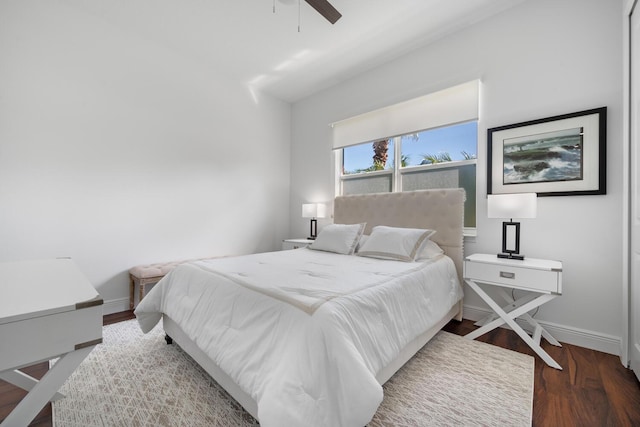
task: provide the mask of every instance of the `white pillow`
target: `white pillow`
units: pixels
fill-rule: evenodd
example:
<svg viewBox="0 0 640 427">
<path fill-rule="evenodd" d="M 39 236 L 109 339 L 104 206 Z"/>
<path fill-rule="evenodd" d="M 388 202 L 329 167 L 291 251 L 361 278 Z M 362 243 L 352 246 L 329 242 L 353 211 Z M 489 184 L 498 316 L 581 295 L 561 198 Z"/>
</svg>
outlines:
<svg viewBox="0 0 640 427">
<path fill-rule="evenodd" d="M 363 234 L 360 239 L 356 248 L 356 253 L 359 252 L 359 251 L 362 246 L 366 241 L 369 237 L 369 235 Z"/>
<path fill-rule="evenodd" d="M 432 259 L 444 254 L 444 250 L 436 243 L 429 239 L 428 239 L 420 252 L 416 258 L 416 260 L 421 260 Z"/>
<path fill-rule="evenodd" d="M 385 226 L 376 226 L 367 240 L 361 246 L 358 253 L 359 256 L 363 256 L 376 258 L 391 259 L 409 262 L 414 261 L 428 240 L 435 232 L 434 230 L 391 227 Z"/>
<path fill-rule="evenodd" d="M 366 223 L 359 224 L 331 224 L 324 227 L 320 232 L 312 244 L 307 247 L 310 249 L 332 252 L 349 255 L 353 254 L 364 231 Z"/>
</svg>

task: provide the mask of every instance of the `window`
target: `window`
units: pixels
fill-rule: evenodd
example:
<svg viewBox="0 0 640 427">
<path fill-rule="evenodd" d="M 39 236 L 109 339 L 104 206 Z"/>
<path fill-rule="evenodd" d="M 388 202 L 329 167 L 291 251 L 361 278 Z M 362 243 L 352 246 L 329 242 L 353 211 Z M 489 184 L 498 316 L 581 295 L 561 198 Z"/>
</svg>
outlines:
<svg viewBox="0 0 640 427">
<path fill-rule="evenodd" d="M 477 121 L 442 127 L 347 147 L 341 150 L 342 165 L 338 192 L 343 195 L 442 188 L 464 188 L 466 192 L 465 213 L 465 227 L 472 228 L 476 226 L 475 213 L 477 138 Z"/>
<path fill-rule="evenodd" d="M 383 192 L 409 191 L 423 189 L 462 187 L 466 190 L 465 228 L 476 228 L 476 184 L 477 126 L 479 117 L 480 81 L 474 80 L 333 123 L 333 145 L 336 155 L 336 193 L 344 195 Z"/>
<path fill-rule="evenodd" d="M 438 188 L 464 188 L 466 193 L 464 226 L 468 228 L 476 228 L 476 179 L 477 145 L 477 120 L 461 124 L 433 129 L 401 137 L 401 158 L 400 191 L 407 191 Z"/>
<path fill-rule="evenodd" d="M 401 137 L 402 145 L 402 167 L 408 167 L 441 163 L 455 161 L 471 160 L 476 158 L 477 144 L 477 121 L 433 129 L 413 134 L 406 135 Z"/>
<path fill-rule="evenodd" d="M 343 149 L 342 176 L 350 176 L 349 180 L 344 180 L 341 189 L 341 194 L 361 194 L 393 191 L 394 141 L 389 139 L 385 139 L 363 144 L 347 147 Z"/>
<path fill-rule="evenodd" d="M 382 140 L 369 143 L 361 144 L 344 148 L 342 173 L 346 175 L 383 170 L 387 170 L 391 169 L 394 162 L 393 158 L 394 150 L 393 140 Z"/>
</svg>

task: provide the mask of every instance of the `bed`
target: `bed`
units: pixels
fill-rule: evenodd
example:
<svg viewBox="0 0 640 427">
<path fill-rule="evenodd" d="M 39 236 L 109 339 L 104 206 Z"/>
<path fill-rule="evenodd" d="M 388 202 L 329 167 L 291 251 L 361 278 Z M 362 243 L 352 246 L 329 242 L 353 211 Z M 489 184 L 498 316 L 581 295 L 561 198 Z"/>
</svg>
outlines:
<svg viewBox="0 0 640 427">
<path fill-rule="evenodd" d="M 325 227 L 326 231 L 358 230 L 369 238 L 359 240 L 361 255 L 320 250 L 301 249 L 190 263 L 178 267 L 158 283 L 134 311 L 142 330 L 148 332 L 162 319 L 165 332 L 264 426 L 299 425 L 364 426 L 373 417 L 383 397 L 381 386 L 450 320 L 462 318 L 462 237 L 464 192 L 461 188 L 336 197 L 334 204 L 334 227 Z M 377 256 L 376 248 L 378 231 L 407 229 L 436 230 L 428 239 L 445 253 L 409 262 Z M 317 243 L 326 241 L 321 230 Z"/>
</svg>

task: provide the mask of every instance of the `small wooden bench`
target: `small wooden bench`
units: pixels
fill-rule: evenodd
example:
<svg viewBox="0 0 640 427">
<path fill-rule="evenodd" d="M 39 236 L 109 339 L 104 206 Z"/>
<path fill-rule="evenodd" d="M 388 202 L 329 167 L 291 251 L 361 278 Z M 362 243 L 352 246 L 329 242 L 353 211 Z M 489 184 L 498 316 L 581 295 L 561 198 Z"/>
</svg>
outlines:
<svg viewBox="0 0 640 427">
<path fill-rule="evenodd" d="M 138 303 L 141 301 L 145 294 L 145 286 L 159 282 L 162 278 L 176 267 L 181 264 L 189 262 L 228 257 L 228 255 L 220 255 L 222 256 L 217 256 L 176 261 L 157 263 L 144 265 L 140 265 L 133 267 L 129 270 L 130 284 L 130 308 L 132 311 L 135 307 L 135 287 L 138 286 Z"/>
<path fill-rule="evenodd" d="M 130 308 L 132 311 L 135 307 L 135 287 L 138 286 L 138 303 L 142 300 L 145 294 L 145 289 L 146 285 L 155 284 L 178 265 L 189 261 L 175 261 L 171 262 L 157 263 L 145 265 L 140 265 L 133 267 L 129 270 L 130 286 Z"/>
</svg>

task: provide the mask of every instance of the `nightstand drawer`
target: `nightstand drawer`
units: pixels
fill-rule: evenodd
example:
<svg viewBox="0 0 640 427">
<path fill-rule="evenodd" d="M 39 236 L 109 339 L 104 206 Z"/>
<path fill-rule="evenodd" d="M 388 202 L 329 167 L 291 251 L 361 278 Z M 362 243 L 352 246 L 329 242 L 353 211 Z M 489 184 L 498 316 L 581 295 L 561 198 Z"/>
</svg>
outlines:
<svg viewBox="0 0 640 427">
<path fill-rule="evenodd" d="M 537 291 L 557 293 L 561 293 L 561 283 L 559 271 L 547 270 L 543 270 L 513 266 L 482 263 L 466 261 L 464 278 L 480 282 L 509 287 L 527 289 Z"/>
</svg>

